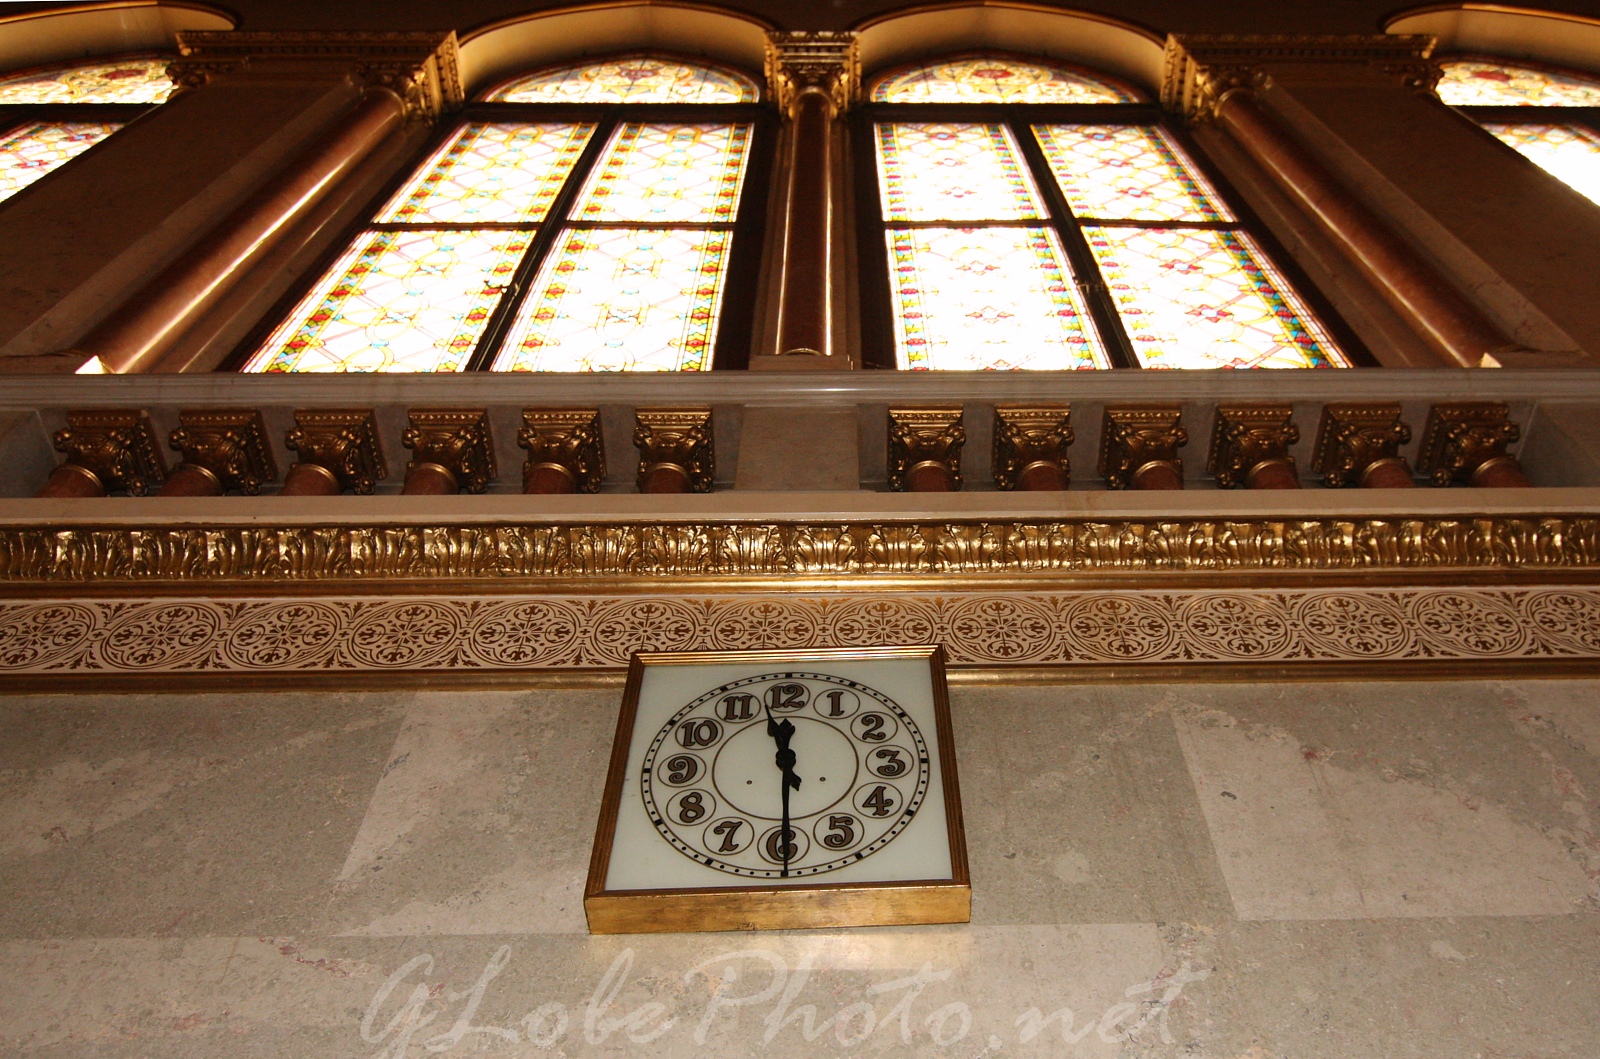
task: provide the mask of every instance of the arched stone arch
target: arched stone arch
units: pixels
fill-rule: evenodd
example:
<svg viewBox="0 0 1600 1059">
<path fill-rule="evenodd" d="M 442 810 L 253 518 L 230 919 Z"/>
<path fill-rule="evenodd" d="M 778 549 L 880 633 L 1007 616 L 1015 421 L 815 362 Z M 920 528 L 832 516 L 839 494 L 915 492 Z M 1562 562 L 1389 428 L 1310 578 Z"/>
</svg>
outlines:
<svg viewBox="0 0 1600 1059">
<path fill-rule="evenodd" d="M 463 34 L 460 46 L 461 75 L 468 97 L 518 72 L 571 59 L 630 51 L 661 51 L 686 56 L 703 56 L 738 68 L 760 79 L 770 23 L 746 15 L 689 3 L 661 2 L 657 0 L 621 0 L 527 14 L 483 26 Z"/>
<path fill-rule="evenodd" d="M 1163 72 L 1163 36 L 1133 23 L 1098 14 L 1050 8 L 1007 0 L 979 0 L 903 11 L 876 17 L 857 26 L 862 67 L 867 82 L 884 69 L 918 59 L 942 54 L 990 49 L 1024 55 L 1043 55 L 1114 74 L 1139 86 L 1157 97 Z"/>
<path fill-rule="evenodd" d="M 118 0 L 65 9 L 0 16 L 0 72 L 142 51 L 176 51 L 176 33 L 186 30 L 233 30 L 235 23 L 233 17 L 218 9 L 201 4 L 150 0 Z"/>
<path fill-rule="evenodd" d="M 1600 73 L 1600 19 L 1573 14 L 1472 3 L 1458 3 L 1414 9 L 1392 16 L 1383 27 L 1389 34 L 1429 34 L 1439 39 L 1435 54 L 1470 53 L 1537 60 L 1549 64 Z"/>
</svg>

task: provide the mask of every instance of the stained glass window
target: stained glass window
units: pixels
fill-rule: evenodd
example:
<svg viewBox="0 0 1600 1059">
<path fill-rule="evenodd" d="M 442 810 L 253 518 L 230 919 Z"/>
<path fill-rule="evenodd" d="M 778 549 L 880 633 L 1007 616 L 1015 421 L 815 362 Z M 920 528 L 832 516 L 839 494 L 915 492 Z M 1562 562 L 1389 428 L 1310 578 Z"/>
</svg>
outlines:
<svg viewBox="0 0 1600 1059">
<path fill-rule="evenodd" d="M 92 146 L 119 128 L 119 124 L 103 122 L 45 122 L 26 125 L 0 135 L 0 202 L 8 198 Z"/>
<path fill-rule="evenodd" d="M 1075 214 L 1081 218 L 1121 219 L 1149 221 L 1229 221 L 1233 219 L 1210 186 L 1163 131 L 1153 126 L 1127 125 L 1058 125 L 1033 127 L 1053 173 Z"/>
<path fill-rule="evenodd" d="M 37 69 L 0 77 L 0 105 L 25 104 L 109 103 L 150 104 L 165 102 L 174 87 L 165 72 L 170 59 L 148 55 L 125 57 L 117 60 Z"/>
<path fill-rule="evenodd" d="M 1436 89 L 1441 100 L 1455 106 L 1600 107 L 1600 79 L 1486 58 L 1463 58 L 1441 62 L 1443 75 Z"/>
<path fill-rule="evenodd" d="M 536 124 L 515 123 L 472 123 L 444 144 L 376 217 L 379 223 L 430 223 L 466 226 L 495 223 L 536 223 L 542 220 L 566 179 L 595 128 L 591 123 Z"/>
<path fill-rule="evenodd" d="M 932 124 L 897 123 L 879 125 L 877 140 L 881 194 L 886 218 L 894 221 L 1039 219 L 1044 216 L 1033 181 L 1021 161 L 1009 129 L 1001 124 Z"/>
<path fill-rule="evenodd" d="M 733 70 L 704 64 L 690 64 L 666 58 L 637 56 L 560 67 L 517 78 L 490 91 L 484 98 L 489 101 L 521 103 L 745 103 L 759 101 L 759 90 L 753 80 Z"/>
<path fill-rule="evenodd" d="M 980 56 L 919 63 L 894 72 L 881 79 L 870 94 L 873 102 L 898 103 L 1125 103 L 1139 100 L 1132 91 L 1107 79 L 1055 63 L 998 56 Z"/>
<path fill-rule="evenodd" d="M 1600 205 L 1600 135 L 1586 127 L 1575 125 L 1521 123 L 1511 124 L 1484 122 L 1484 128 L 1544 169 L 1596 203 Z"/>
</svg>

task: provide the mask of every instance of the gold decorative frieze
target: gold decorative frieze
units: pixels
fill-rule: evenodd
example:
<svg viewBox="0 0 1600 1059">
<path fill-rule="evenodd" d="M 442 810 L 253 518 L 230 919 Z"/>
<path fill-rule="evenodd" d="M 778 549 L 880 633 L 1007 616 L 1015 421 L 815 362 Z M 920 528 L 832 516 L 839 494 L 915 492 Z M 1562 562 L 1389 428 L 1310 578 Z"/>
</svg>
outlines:
<svg viewBox="0 0 1600 1059">
<path fill-rule="evenodd" d="M 570 480 L 572 491 L 592 494 L 598 491 L 606 473 L 602 432 L 599 414 L 595 409 L 525 409 L 523 415 L 523 425 L 518 434 L 518 445 L 529 452 L 524 471 L 525 484 L 543 468 Z"/>
<path fill-rule="evenodd" d="M 1329 487 L 1341 487 L 1361 484 L 1363 477 L 1374 464 L 1386 461 L 1397 464 L 1408 475 L 1409 470 L 1399 452 L 1400 447 L 1411 440 L 1411 428 L 1401 420 L 1402 409 L 1399 403 L 1362 404 L 1348 403 L 1325 405 L 1312 456 L 1313 469 Z"/>
<path fill-rule="evenodd" d="M 1057 488 L 1066 488 L 1071 473 L 1067 450 L 1074 440 L 1069 408 L 1064 406 L 1040 407 L 996 407 L 993 440 L 993 472 L 996 488 L 1013 491 L 1030 472 L 1042 471 L 1059 477 Z"/>
<path fill-rule="evenodd" d="M 288 31 L 195 31 L 178 32 L 179 57 L 168 66 L 168 75 L 180 89 L 195 89 L 220 76 L 241 71 L 287 69 L 305 75 L 319 67 L 336 66 L 369 86 L 393 91 L 403 102 L 409 119 L 430 119 L 460 106 L 464 98 L 457 39 L 454 31 L 333 33 Z"/>
<path fill-rule="evenodd" d="M 1111 489 L 1135 488 L 1140 474 L 1162 466 L 1168 467 L 1181 482 L 1182 462 L 1176 451 L 1188 443 L 1187 431 L 1181 424 L 1181 409 L 1175 405 L 1120 408 L 1106 408 L 1104 413 L 1098 470 Z"/>
<path fill-rule="evenodd" d="M 849 106 L 860 87 L 860 64 L 856 34 L 852 32 L 810 31 L 775 31 L 769 33 L 766 48 L 765 71 L 770 94 L 782 111 L 789 114 L 800 96 L 807 93 L 820 93 L 827 97 L 836 111 L 845 111 Z"/>
<path fill-rule="evenodd" d="M 1453 483 L 1479 484 L 1478 479 L 1485 468 L 1516 462 L 1506 451 L 1506 447 L 1520 439 L 1520 427 L 1509 419 L 1509 407 L 1503 403 L 1487 402 L 1465 402 L 1432 405 L 1424 430 L 1419 451 L 1418 472 L 1431 479 L 1436 486 L 1446 486 Z"/>
<path fill-rule="evenodd" d="M 888 483 L 894 491 L 922 491 L 930 487 L 924 478 L 947 490 L 959 490 L 962 484 L 960 457 L 966 438 L 961 407 L 941 408 L 891 408 L 888 413 Z"/>
<path fill-rule="evenodd" d="M 408 467 L 408 475 L 424 466 L 442 469 L 462 492 L 485 493 L 496 472 L 491 433 L 486 409 L 414 409 L 409 412 L 409 424 L 402 436 L 402 444 L 415 453 Z"/>
<path fill-rule="evenodd" d="M 1285 405 L 1253 405 L 1249 406 L 1217 406 L 1206 467 L 1221 489 L 1250 485 L 1263 466 L 1273 464 L 1294 475 L 1294 460 L 1288 449 L 1300 439 L 1299 427 L 1292 422 L 1292 407 Z"/>
<path fill-rule="evenodd" d="M 1465 515 L 1443 517 L 1252 519 L 972 520 L 837 522 L 674 522 L 514 524 L 160 526 L 54 525 L 0 528 L 0 585 L 76 584 L 80 590 L 124 583 L 206 583 L 218 587 L 308 582 L 325 585 L 453 579 L 466 581 L 683 579 L 690 581 L 760 578 L 886 579 L 985 576 L 1053 578 L 1246 574 L 1271 577 L 1317 573 L 1405 576 L 1465 570 L 1600 575 L 1600 517 L 1543 515 L 1484 517 Z"/>
<path fill-rule="evenodd" d="M 369 409 L 314 409 L 294 412 L 296 427 L 286 434 L 286 447 L 299 455 L 299 463 L 319 467 L 331 474 L 341 489 L 364 495 L 372 493 L 376 483 L 388 475 L 378 436 L 373 412 Z"/>
<path fill-rule="evenodd" d="M 92 475 L 104 492 L 124 491 L 134 496 L 145 496 L 165 479 L 166 469 L 156 434 L 148 416 L 139 410 L 72 410 L 66 414 L 67 426 L 54 434 L 54 447 L 68 457 L 64 462 Z"/>
<path fill-rule="evenodd" d="M 710 409 L 637 409 L 635 415 L 634 443 L 640 454 L 638 485 L 641 491 L 650 491 L 649 484 L 654 475 L 658 481 L 665 477 L 685 479 L 685 491 L 701 493 L 711 492 L 715 475 L 714 450 Z"/>
<path fill-rule="evenodd" d="M 225 492 L 235 490 L 248 495 L 258 494 L 263 484 L 276 480 L 277 471 L 260 412 L 254 409 L 204 409 L 179 412 L 180 426 L 170 434 L 170 447 L 181 453 L 183 466 L 202 469 L 215 478 L 215 486 Z"/>
</svg>

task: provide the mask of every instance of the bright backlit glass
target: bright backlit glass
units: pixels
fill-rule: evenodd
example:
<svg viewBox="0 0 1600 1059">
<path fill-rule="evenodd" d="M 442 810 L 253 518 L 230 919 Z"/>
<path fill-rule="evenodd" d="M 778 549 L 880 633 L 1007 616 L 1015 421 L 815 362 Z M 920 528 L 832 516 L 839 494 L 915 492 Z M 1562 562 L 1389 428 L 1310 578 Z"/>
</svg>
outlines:
<svg viewBox="0 0 1600 1059">
<path fill-rule="evenodd" d="M 993 56 L 951 59 L 921 63 L 890 74 L 878 83 L 871 94 L 873 102 L 900 103 L 1052 103 L 1093 104 L 1138 102 L 1133 92 L 1102 78 L 1058 64 Z"/>
<path fill-rule="evenodd" d="M 0 105 L 23 104 L 116 103 L 151 104 L 165 102 L 174 88 L 166 73 L 170 59 L 158 56 L 130 56 L 112 61 L 103 61 L 38 69 L 0 77 Z"/>
<path fill-rule="evenodd" d="M 485 224 L 532 224 L 543 219 L 595 128 L 592 124 L 471 123 L 443 145 L 377 215 L 377 223 L 432 223 L 469 227 Z"/>
<path fill-rule="evenodd" d="M 22 126 L 0 136 L 0 202 L 8 198 L 78 155 L 120 128 L 119 124 L 99 122 L 43 122 Z"/>
<path fill-rule="evenodd" d="M 1212 222 L 1233 220 L 1216 193 L 1161 130 L 1152 126 L 1126 125 L 1050 125 L 1032 127 L 1044 154 L 1075 215 L 1083 219 Z"/>
<path fill-rule="evenodd" d="M 1487 59 L 1465 58 L 1441 62 L 1443 75 L 1437 87 L 1439 98 L 1447 104 L 1458 106 L 1600 107 L 1600 80 L 1528 66 Z"/>
<path fill-rule="evenodd" d="M 1001 124 L 943 123 L 895 123 L 878 125 L 876 136 L 881 196 L 885 221 L 1028 220 L 1047 216 L 1009 130 Z"/>
<path fill-rule="evenodd" d="M 713 223 L 734 221 L 745 169 L 750 135 L 750 125 L 653 124 L 627 123 L 617 128 L 602 163 L 595 168 L 578 200 L 572 219 L 596 222 L 673 223 Z"/>
<path fill-rule="evenodd" d="M 642 56 L 565 66 L 521 77 L 490 91 L 484 98 L 489 101 L 523 103 L 746 103 L 759 101 L 760 93 L 755 83 L 743 74 L 724 68 Z"/>
<path fill-rule="evenodd" d="M 1600 205 L 1600 136 L 1585 127 L 1571 125 L 1519 123 L 1483 123 L 1486 129 L 1551 174 Z"/>
</svg>

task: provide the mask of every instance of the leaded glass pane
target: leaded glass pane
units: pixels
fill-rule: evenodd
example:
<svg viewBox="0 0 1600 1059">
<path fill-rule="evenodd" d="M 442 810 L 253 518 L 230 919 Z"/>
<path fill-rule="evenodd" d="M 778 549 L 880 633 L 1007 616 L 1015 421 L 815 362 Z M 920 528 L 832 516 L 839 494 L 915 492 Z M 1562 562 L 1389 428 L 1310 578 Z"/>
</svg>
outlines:
<svg viewBox="0 0 1600 1059">
<path fill-rule="evenodd" d="M 732 234 L 724 230 L 659 230 L 574 229 L 543 267 L 495 364 L 494 370 L 555 371 L 693 371 L 710 369 Z"/>
<path fill-rule="evenodd" d="M 759 101 L 759 90 L 754 82 L 738 72 L 724 68 L 651 57 L 626 57 L 541 71 L 512 81 L 493 90 L 485 98 L 490 101 L 526 103 L 554 102 L 581 103 L 743 103 Z"/>
<path fill-rule="evenodd" d="M 162 103 L 169 97 L 173 86 L 165 71 L 170 59 L 156 56 L 130 56 L 122 59 L 34 70 L 0 78 L 0 104 L 115 103 Z"/>
<path fill-rule="evenodd" d="M 1137 102 L 1133 93 L 1106 80 L 1061 65 L 1003 57 L 975 57 L 926 62 L 892 73 L 877 84 L 872 94 L 873 102 L 906 103 L 1085 103 L 1093 104 Z"/>
<path fill-rule="evenodd" d="M 1132 125 L 1038 125 L 1032 127 L 1054 174 L 1074 213 L 1083 219 L 1211 222 L 1233 220 L 1217 195 L 1182 152 L 1157 127 Z"/>
<path fill-rule="evenodd" d="M 1348 366 L 1315 318 L 1250 238 L 1243 233 L 1202 229 L 1118 228 L 1088 225 L 1083 228 L 1142 364 L 1151 368 L 1300 368 Z"/>
<path fill-rule="evenodd" d="M 95 122 L 74 122 L 70 123 L 37 123 L 14 129 L 0 138 L 0 200 L 6 199 L 44 176 L 120 128 L 119 124 Z"/>
<path fill-rule="evenodd" d="M 1600 136 L 1581 126 L 1549 124 L 1523 124 L 1483 123 L 1487 130 L 1547 171 L 1596 203 L 1600 205 Z"/>
<path fill-rule="evenodd" d="M 532 236 L 528 231 L 390 231 L 369 234 L 344 254 L 244 368 L 245 372 L 431 372 L 463 369 Z"/>
<path fill-rule="evenodd" d="M 572 218 L 597 222 L 682 223 L 732 222 L 736 216 L 750 136 L 750 125 L 699 125 L 626 123 L 618 127 L 602 161 L 588 180 Z"/>
<path fill-rule="evenodd" d="M 897 123 L 877 125 L 878 170 L 885 221 L 1027 220 L 1047 217 L 1030 174 L 1020 161 L 1018 150 L 1009 130 L 1002 124 L 950 123 Z"/>
<path fill-rule="evenodd" d="M 1079 369 L 1107 367 L 1107 360 L 1087 315 L 1055 231 L 1039 227 L 997 227 L 974 229 L 942 228 L 892 229 L 886 231 L 895 311 L 897 358 L 901 369 L 964 370 L 991 369 Z"/>
<path fill-rule="evenodd" d="M 1569 106 L 1592 107 L 1600 106 L 1600 80 L 1564 74 L 1537 68 L 1484 59 L 1459 59 L 1442 62 L 1443 75 L 1437 87 L 1439 98 L 1447 104 L 1461 106 Z"/>
<path fill-rule="evenodd" d="M 432 223 L 468 226 L 497 223 L 534 223 L 542 219 L 595 129 L 590 123 L 471 123 L 439 149 L 375 219 L 380 223 Z"/>
</svg>

